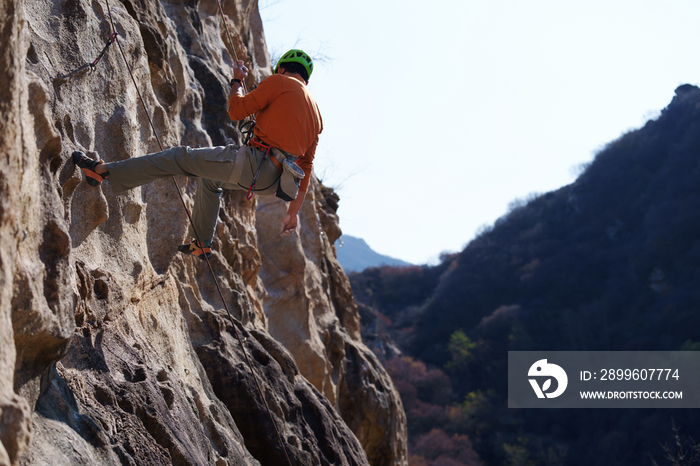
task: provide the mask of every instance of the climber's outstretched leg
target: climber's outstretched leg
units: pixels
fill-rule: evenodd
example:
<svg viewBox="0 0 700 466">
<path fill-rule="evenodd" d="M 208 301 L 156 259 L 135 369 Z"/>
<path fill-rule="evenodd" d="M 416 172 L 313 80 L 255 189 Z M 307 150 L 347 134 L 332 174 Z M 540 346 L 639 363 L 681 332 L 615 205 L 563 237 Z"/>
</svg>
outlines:
<svg viewBox="0 0 700 466">
<path fill-rule="evenodd" d="M 192 148 L 185 146 L 179 146 L 159 152 L 116 162 L 108 163 L 92 160 L 80 151 L 75 151 L 72 155 L 73 162 L 82 169 L 90 186 L 98 186 L 103 179 L 108 179 L 114 193 L 120 192 L 137 187 L 157 179 L 178 175 L 182 176 L 199 177 L 224 182 L 229 182 L 234 166 L 239 147 L 234 145 L 199 148 Z"/>
<path fill-rule="evenodd" d="M 192 148 L 185 146 L 180 146 L 144 156 L 106 164 L 106 168 L 110 174 L 108 180 L 114 192 L 120 192 L 140 186 L 154 180 L 176 175 L 181 176 L 198 177 L 227 183 L 231 175 L 239 147 L 234 145 L 199 148 Z"/>
<path fill-rule="evenodd" d="M 184 146 L 175 147 L 164 151 L 122 161 L 109 163 L 91 159 L 79 150 L 73 153 L 72 158 L 75 164 L 82 169 L 90 186 L 99 186 L 104 179 L 108 180 L 113 192 L 120 192 L 137 187 L 157 179 L 169 177 L 174 175 L 196 177 L 198 182 L 192 218 L 193 224 L 189 228 L 189 235 L 192 239 L 191 243 L 182 245 L 177 249 L 181 252 L 202 258 L 211 256 L 209 246 L 213 236 L 217 219 L 222 188 L 241 189 L 239 185 L 228 182 L 241 175 L 233 175 L 239 147 L 232 145 L 215 147 L 191 148 Z M 241 171 L 240 167 L 244 161 L 242 156 L 236 173 Z"/>
</svg>

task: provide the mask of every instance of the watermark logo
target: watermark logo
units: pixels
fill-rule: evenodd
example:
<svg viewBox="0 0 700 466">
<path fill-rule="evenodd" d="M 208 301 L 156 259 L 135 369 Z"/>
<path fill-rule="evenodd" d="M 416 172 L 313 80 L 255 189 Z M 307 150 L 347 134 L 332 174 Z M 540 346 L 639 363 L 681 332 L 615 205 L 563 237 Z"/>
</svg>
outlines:
<svg viewBox="0 0 700 466">
<path fill-rule="evenodd" d="M 541 359 L 534 363 L 530 368 L 528 372 L 528 377 L 532 377 L 545 378 L 541 387 L 538 380 L 532 378 L 528 379 L 538 398 L 555 398 L 561 395 L 566 389 L 568 382 L 568 378 L 566 372 L 559 366 L 555 364 L 547 363 L 547 359 Z M 548 392 L 552 384 L 552 377 L 557 381 L 556 389 L 552 392 Z"/>
<path fill-rule="evenodd" d="M 700 351 L 508 351 L 508 407 L 516 409 L 530 408 L 547 409 L 576 408 L 632 408 L 700 408 Z"/>
</svg>

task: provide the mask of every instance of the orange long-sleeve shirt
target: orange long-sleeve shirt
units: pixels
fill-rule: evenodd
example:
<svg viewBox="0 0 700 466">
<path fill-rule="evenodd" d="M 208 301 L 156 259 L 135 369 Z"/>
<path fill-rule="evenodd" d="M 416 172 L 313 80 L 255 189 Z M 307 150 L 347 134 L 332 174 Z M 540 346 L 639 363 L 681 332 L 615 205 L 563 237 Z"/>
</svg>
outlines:
<svg viewBox="0 0 700 466">
<path fill-rule="evenodd" d="M 257 88 L 244 96 L 231 92 L 228 103 L 229 116 L 233 120 L 241 120 L 252 114 L 256 114 L 255 135 L 267 144 L 299 157 L 296 162 L 304 172 L 305 176 L 300 185 L 300 191 L 307 192 L 312 170 L 314 157 L 320 134 L 323 128 L 321 114 L 315 101 L 301 81 L 289 76 L 275 74 L 263 80 Z"/>
</svg>

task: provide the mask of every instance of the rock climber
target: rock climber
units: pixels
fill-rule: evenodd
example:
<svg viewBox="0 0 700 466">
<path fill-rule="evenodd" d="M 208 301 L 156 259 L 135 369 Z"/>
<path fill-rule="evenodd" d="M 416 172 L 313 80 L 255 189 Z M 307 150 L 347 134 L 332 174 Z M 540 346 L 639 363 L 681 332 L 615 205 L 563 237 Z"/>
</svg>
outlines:
<svg viewBox="0 0 700 466">
<path fill-rule="evenodd" d="M 197 187 L 189 232 L 191 242 L 179 246 L 178 251 L 202 258 L 211 257 L 210 243 L 214 234 L 222 189 L 248 190 L 249 194 L 274 194 L 290 203 L 282 220 L 281 235 L 286 236 L 296 231 L 298 224 L 298 214 L 308 189 L 316 149 L 323 126 L 318 106 L 306 88 L 313 69 L 312 59 L 302 50 L 292 49 L 280 57 L 272 75 L 262 81 L 256 89 L 244 95 L 242 83 L 249 71 L 240 60 L 235 63 L 227 111 L 232 120 L 241 120 L 252 114 L 256 114 L 254 136 L 248 146 L 231 145 L 215 147 L 191 148 L 187 146 L 180 146 L 144 156 L 110 163 L 90 158 L 80 151 L 72 153 L 72 160 L 84 173 L 89 186 L 99 186 L 105 178 L 116 193 L 137 187 L 154 180 L 175 175 L 197 177 Z"/>
</svg>

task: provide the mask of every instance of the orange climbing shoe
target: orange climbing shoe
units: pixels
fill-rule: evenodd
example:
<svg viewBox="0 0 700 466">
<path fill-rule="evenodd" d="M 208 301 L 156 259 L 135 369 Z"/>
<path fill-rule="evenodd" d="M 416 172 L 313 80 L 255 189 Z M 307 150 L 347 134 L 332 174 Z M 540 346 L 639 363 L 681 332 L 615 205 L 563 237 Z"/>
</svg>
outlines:
<svg viewBox="0 0 700 466">
<path fill-rule="evenodd" d="M 88 157 L 81 151 L 74 151 L 72 154 L 72 159 L 75 165 L 79 167 L 84 172 L 86 180 L 90 186 L 96 187 L 109 175 L 109 171 L 102 174 L 95 173 L 95 170 L 98 164 L 103 163 L 101 160 L 94 160 Z"/>
<path fill-rule="evenodd" d="M 204 242 L 204 247 L 200 247 L 198 242 L 196 240 L 192 240 L 192 242 L 188 244 L 183 244 L 178 247 L 178 251 L 184 254 L 190 255 L 201 258 L 202 260 L 209 259 L 213 256 L 212 255 L 209 241 Z"/>
</svg>

